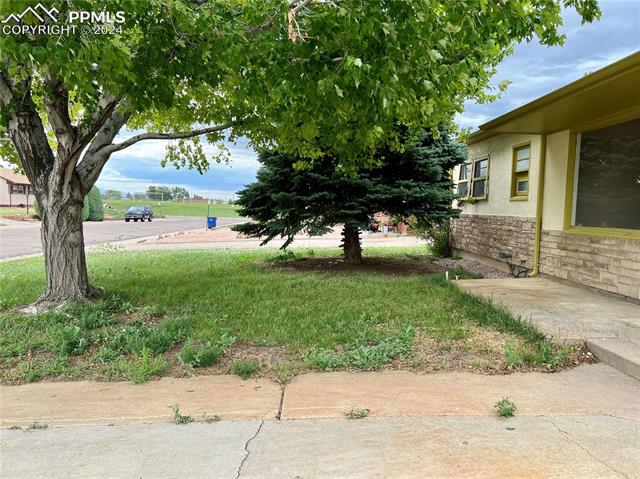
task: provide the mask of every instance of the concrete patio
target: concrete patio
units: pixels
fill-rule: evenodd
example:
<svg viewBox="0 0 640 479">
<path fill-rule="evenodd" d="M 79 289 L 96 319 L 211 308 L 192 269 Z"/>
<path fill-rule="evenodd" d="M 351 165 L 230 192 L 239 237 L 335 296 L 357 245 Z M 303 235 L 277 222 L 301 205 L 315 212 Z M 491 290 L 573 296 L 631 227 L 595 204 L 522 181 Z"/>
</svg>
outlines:
<svg viewBox="0 0 640 479">
<path fill-rule="evenodd" d="M 459 280 L 455 283 L 465 291 L 486 298 L 509 309 L 513 314 L 531 322 L 540 331 L 551 336 L 558 341 L 570 343 L 585 341 L 593 353 L 601 360 L 610 364 L 628 374 L 640 380 L 640 305 L 582 287 L 574 286 L 544 278 L 533 278 L 521 279 L 510 278 L 502 279 Z"/>
</svg>

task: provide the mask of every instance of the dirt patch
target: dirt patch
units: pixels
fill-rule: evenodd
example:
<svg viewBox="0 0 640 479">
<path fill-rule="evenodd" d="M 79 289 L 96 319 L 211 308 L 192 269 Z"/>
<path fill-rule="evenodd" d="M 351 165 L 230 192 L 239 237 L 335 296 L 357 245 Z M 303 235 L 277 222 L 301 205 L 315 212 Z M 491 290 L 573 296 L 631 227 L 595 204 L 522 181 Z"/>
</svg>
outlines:
<svg viewBox="0 0 640 479">
<path fill-rule="evenodd" d="M 174 233 L 169 233 L 160 235 L 155 239 L 146 241 L 147 243 L 160 244 L 189 243 L 225 242 L 232 241 L 248 240 L 249 239 L 232 230 L 228 227 L 219 227 L 212 230 L 206 230 L 202 229 L 190 231 L 182 231 Z"/>
<path fill-rule="evenodd" d="M 278 369 L 280 365 L 291 363 L 297 361 L 297 356 L 287 352 L 285 348 L 280 346 L 258 346 L 247 343 L 240 342 L 233 344 L 215 364 L 210 367 L 187 369 L 181 364 L 176 355 L 180 349 L 180 345 L 165 353 L 165 358 L 171 366 L 167 374 L 176 377 L 181 377 L 189 375 L 208 375 L 233 374 L 232 365 L 235 360 L 248 360 L 257 361 L 260 365 L 260 369 L 256 375 L 260 377 L 268 377 L 274 379 L 278 379 Z"/>
<path fill-rule="evenodd" d="M 411 371 L 420 374 L 431 374 L 441 372 L 466 371 L 484 375 L 506 375 L 516 372 L 542 372 L 553 373 L 583 364 L 599 362 L 588 350 L 585 343 L 574 345 L 569 355 L 562 364 L 554 368 L 550 368 L 543 365 L 531 365 L 523 364 L 516 368 L 510 368 L 505 359 L 505 346 L 509 343 L 518 345 L 522 340 L 508 334 L 472 326 L 467 338 L 453 341 L 441 341 L 431 338 L 423 331 L 418 330 L 415 342 L 415 353 L 412 357 L 394 360 L 376 371 L 395 370 Z M 301 355 L 289 352 L 282 346 L 265 347 L 244 343 L 236 343 L 228 349 L 216 364 L 205 368 L 186 369 L 176 357 L 179 347 L 165 353 L 165 358 L 171 366 L 165 375 L 176 377 L 199 375 L 233 374 L 232 365 L 235 360 L 253 360 L 259 362 L 260 368 L 254 377 L 267 378 L 280 382 L 287 382 L 293 377 L 301 374 L 319 371 L 306 364 Z M 354 373 L 370 371 L 349 367 L 336 369 Z"/>
<path fill-rule="evenodd" d="M 429 257 L 381 258 L 364 258 L 361 264 L 347 264 L 340 258 L 320 258 L 306 258 L 295 261 L 279 263 L 260 263 L 259 266 L 266 270 L 273 270 L 313 272 L 334 272 L 351 274 L 356 273 L 361 273 L 390 275 L 433 274 L 443 271 L 443 267 L 435 263 Z"/>
<path fill-rule="evenodd" d="M 437 341 L 419 330 L 415 342 L 415 354 L 413 358 L 395 360 L 386 369 L 408 370 L 424 374 L 448 371 L 469 371 L 480 374 L 509 374 L 515 372 L 555 372 L 573 367 L 585 363 L 597 363 L 597 359 L 589 352 L 585 343 L 574 346 L 569 355 L 563 363 L 554 368 L 538 365 L 531 365 L 523 364 L 516 368 L 510 368 L 506 362 L 505 353 L 506 346 L 510 343 L 519 349 L 524 342 L 519 338 L 515 338 L 511 335 L 473 325 L 469 329 L 469 334 L 467 338 L 453 341 L 449 340 Z"/>
<path fill-rule="evenodd" d="M 453 271 L 458 268 L 461 268 L 471 273 L 482 276 L 485 278 L 509 278 L 514 276 L 504 271 L 471 259 L 465 258 L 454 259 L 450 258 L 439 258 L 433 261 L 446 270 Z"/>
</svg>

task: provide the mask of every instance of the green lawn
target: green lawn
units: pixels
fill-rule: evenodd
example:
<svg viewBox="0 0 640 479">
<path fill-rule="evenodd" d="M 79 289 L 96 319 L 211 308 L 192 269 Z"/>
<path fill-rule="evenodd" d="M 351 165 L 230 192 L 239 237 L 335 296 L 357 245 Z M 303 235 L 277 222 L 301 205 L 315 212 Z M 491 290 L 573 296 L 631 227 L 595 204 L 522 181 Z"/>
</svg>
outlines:
<svg viewBox="0 0 640 479">
<path fill-rule="evenodd" d="M 246 361 L 260 367 L 255 373 L 285 380 L 303 370 L 363 369 L 370 370 L 391 366 L 422 371 L 469 369 L 487 372 L 558 368 L 574 360 L 576 350 L 548 342 L 530 326 L 515 319 L 505 311 L 466 294 L 444 280 L 443 274 L 394 276 L 371 273 L 352 274 L 290 270 L 301 254 L 280 255 L 272 251 L 207 251 L 123 252 L 89 255 L 88 264 L 92 283 L 106 290 L 103 299 L 93 303 L 73 305 L 62 311 L 30 315 L 19 313 L 15 307 L 35 301 L 43 287 L 43 266 L 40 258 L 0 263 L 0 379 L 7 384 L 50 378 L 130 379 L 140 383 L 154 376 L 247 371 Z M 424 250 L 391 248 L 365 251 L 381 260 L 428 261 Z M 309 250 L 306 256 L 337 255 L 337 250 Z"/>
<path fill-rule="evenodd" d="M 198 216 L 203 218 L 207 216 L 207 204 L 193 204 L 177 202 L 161 202 L 150 200 L 141 200 L 137 201 L 131 200 L 103 200 L 103 203 L 111 205 L 113 209 L 105 208 L 105 214 L 119 217 L 123 217 L 125 212 L 130 206 L 137 205 L 147 205 L 152 207 L 156 216 Z M 209 212 L 211 216 L 224 217 L 238 217 L 236 205 L 210 205 Z"/>
<path fill-rule="evenodd" d="M 27 209 L 25 208 L 11 207 L 0 207 L 0 216 L 27 215 Z M 31 206 L 29 209 L 29 215 L 30 215 L 34 214 L 34 210 Z"/>
</svg>

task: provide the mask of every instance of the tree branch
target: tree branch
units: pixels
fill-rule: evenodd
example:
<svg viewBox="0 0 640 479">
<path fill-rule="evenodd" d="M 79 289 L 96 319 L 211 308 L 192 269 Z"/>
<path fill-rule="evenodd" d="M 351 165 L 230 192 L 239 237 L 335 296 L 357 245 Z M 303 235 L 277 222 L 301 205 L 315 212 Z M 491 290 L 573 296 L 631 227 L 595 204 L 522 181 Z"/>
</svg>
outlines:
<svg viewBox="0 0 640 479">
<path fill-rule="evenodd" d="M 79 153 L 90 143 L 97 133 L 111 116 L 112 115 L 120 100 L 114 96 L 107 93 L 103 94 L 98 102 L 98 106 L 92 116 L 88 127 L 80 128 L 77 134 L 77 142 L 75 147 Z"/>
<path fill-rule="evenodd" d="M 98 130 L 90 144 L 81 161 L 76 167 L 75 171 L 77 172 L 82 186 L 83 194 L 88 193 L 97 180 L 104 166 L 110 157 L 111 153 L 107 149 L 126 122 L 130 118 L 131 114 L 128 110 L 128 104 L 125 100 L 121 104 L 119 109 L 112 109 L 110 114 L 106 120 Z"/>
<path fill-rule="evenodd" d="M 0 72 L 0 104 L 3 110 L 9 109 L 7 126 L 7 132 L 14 145 L 23 169 L 32 184 L 38 189 L 46 188 L 46 173 L 54 166 L 54 156 L 49 145 L 43 124 L 31 96 L 30 78 L 25 79 L 21 84 L 16 85 L 4 72 Z"/>
<path fill-rule="evenodd" d="M 0 71 L 0 106 L 5 109 L 10 103 L 13 99 L 13 93 L 11 83 L 8 77 L 6 77 L 4 73 Z"/>
<path fill-rule="evenodd" d="M 240 124 L 245 120 L 238 120 L 238 121 L 227 123 L 222 125 L 198 129 L 184 132 L 174 133 L 150 132 L 137 135 L 117 144 L 113 144 L 106 147 L 105 148 L 110 154 L 128 147 L 140 141 L 156 139 L 169 140 L 190 138 L 203 135 L 210 133 L 222 131 Z"/>
<path fill-rule="evenodd" d="M 278 9 L 269 19 L 269 20 L 261 24 L 249 28 L 244 32 L 245 36 L 252 36 L 256 34 L 270 29 L 274 27 L 275 21 L 280 13 Z M 316 0 L 294 0 L 289 2 L 288 7 L 289 11 L 289 15 L 295 15 L 299 12 L 304 9 L 309 5 Z"/>
<path fill-rule="evenodd" d="M 71 121 L 69 113 L 69 95 L 67 90 L 62 81 L 58 78 L 51 74 L 45 75 L 45 82 L 49 89 L 45 94 L 45 100 L 44 102 L 49 122 L 58 142 L 58 158 L 66 162 L 71 151 L 75 138 L 75 129 Z"/>
</svg>

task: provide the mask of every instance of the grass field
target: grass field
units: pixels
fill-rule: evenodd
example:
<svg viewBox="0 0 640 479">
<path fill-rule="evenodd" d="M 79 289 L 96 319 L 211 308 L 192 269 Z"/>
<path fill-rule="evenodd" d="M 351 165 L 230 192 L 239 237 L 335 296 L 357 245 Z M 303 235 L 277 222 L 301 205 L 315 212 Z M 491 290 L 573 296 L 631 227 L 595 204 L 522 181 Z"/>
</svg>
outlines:
<svg viewBox="0 0 640 479">
<path fill-rule="evenodd" d="M 110 205 L 113 209 L 105 208 L 105 214 L 115 216 L 122 218 L 127 209 L 131 206 L 138 205 L 147 205 L 152 207 L 156 216 L 190 216 L 207 217 L 207 204 L 194 204 L 175 202 L 162 202 L 147 200 L 141 200 L 137 201 L 131 200 L 103 200 L 103 203 Z M 209 211 L 211 216 L 224 217 L 238 217 L 236 205 L 211 205 Z"/>
<path fill-rule="evenodd" d="M 207 217 L 207 204 L 192 204 L 176 202 L 162 202 L 147 200 L 103 200 L 103 203 L 111 206 L 112 208 L 105 208 L 105 214 L 111 216 L 115 216 L 119 218 L 123 218 L 126 211 L 130 206 L 139 205 L 150 205 L 153 209 L 156 217 L 177 216 L 186 216 Z M 210 205 L 209 212 L 211 216 L 233 218 L 239 216 L 235 205 Z M 0 207 L 0 216 L 27 215 L 26 208 L 18 208 Z M 34 213 L 34 209 L 30 207 L 29 212 L 30 215 Z"/>
<path fill-rule="evenodd" d="M 46 378 L 132 380 L 139 383 L 157 376 L 220 373 L 246 371 L 248 361 L 253 374 L 264 375 L 285 381 L 300 371 L 311 370 L 402 368 L 420 371 L 463 369 L 485 372 L 558 368 L 574 362 L 579 350 L 549 342 L 527 324 L 487 302 L 461 292 L 440 273 L 425 275 L 351 274 L 295 270 L 301 261 L 300 253 L 284 255 L 267 251 L 226 252 L 222 251 L 146 251 L 88 255 L 91 283 L 105 289 L 105 295 L 97 302 L 72 305 L 61 311 L 26 316 L 15 308 L 33 302 L 43 290 L 43 266 L 40 258 L 3 263 L 0 272 L 0 377 L 7 384 Z M 368 260 L 417 262 L 430 260 L 423 249 L 367 249 Z M 338 250 L 310 250 L 302 253 L 308 257 L 337 256 Z"/>
<path fill-rule="evenodd" d="M 0 207 L 0 217 L 5 216 L 12 216 L 17 215 L 21 216 L 23 215 L 27 215 L 27 209 L 25 208 L 11 207 Z M 29 213 L 30 215 L 34 213 L 34 210 L 31 206 L 29 209 Z"/>
</svg>

